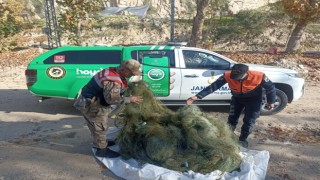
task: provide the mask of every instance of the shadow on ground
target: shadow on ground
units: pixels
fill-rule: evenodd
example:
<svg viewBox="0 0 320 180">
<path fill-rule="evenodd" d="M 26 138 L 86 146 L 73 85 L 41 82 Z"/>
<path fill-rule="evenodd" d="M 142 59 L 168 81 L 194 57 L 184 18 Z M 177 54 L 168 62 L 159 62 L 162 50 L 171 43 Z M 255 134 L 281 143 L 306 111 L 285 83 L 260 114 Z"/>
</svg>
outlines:
<svg viewBox="0 0 320 180">
<path fill-rule="evenodd" d="M 0 89 L 0 110 L 8 113 L 13 112 L 30 112 L 50 114 L 61 114 L 78 115 L 80 114 L 77 110 L 72 107 L 73 101 L 74 100 L 56 99 L 58 98 L 47 99 L 40 103 L 38 100 L 41 98 L 33 96 L 32 95 L 28 90 L 17 89 L 17 90 Z"/>
</svg>

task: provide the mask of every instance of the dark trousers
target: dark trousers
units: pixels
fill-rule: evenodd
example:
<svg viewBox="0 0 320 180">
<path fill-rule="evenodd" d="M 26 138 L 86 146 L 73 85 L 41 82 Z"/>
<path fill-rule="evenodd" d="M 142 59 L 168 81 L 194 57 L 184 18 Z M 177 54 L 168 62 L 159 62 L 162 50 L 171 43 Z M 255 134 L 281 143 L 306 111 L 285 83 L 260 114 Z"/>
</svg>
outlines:
<svg viewBox="0 0 320 180">
<path fill-rule="evenodd" d="M 241 128 L 241 133 L 240 137 L 243 137 L 243 139 L 246 139 L 251 132 L 255 124 L 256 120 L 259 116 L 262 103 L 262 98 L 238 98 L 232 97 L 231 102 L 229 115 L 228 119 L 228 123 L 233 130 L 235 129 L 237 125 L 242 111 L 244 110 L 244 113 L 243 124 Z"/>
</svg>

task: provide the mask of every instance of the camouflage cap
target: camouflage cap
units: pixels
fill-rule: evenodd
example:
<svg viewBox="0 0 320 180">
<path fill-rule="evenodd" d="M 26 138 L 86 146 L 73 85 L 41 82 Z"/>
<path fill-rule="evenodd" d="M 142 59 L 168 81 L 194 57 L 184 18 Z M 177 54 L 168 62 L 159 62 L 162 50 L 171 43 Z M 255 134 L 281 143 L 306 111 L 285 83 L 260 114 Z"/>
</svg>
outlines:
<svg viewBox="0 0 320 180">
<path fill-rule="evenodd" d="M 122 62 L 121 66 L 129 70 L 136 76 L 141 76 L 142 74 L 142 72 L 140 70 L 140 64 L 137 60 L 131 59 L 129 60 L 125 60 L 127 61 Z"/>
</svg>

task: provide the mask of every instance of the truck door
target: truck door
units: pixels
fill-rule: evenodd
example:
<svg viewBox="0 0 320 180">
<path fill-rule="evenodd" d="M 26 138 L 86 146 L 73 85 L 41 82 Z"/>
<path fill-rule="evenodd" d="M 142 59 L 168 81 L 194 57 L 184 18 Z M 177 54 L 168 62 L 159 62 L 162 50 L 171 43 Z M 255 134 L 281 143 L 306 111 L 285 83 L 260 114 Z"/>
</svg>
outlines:
<svg viewBox="0 0 320 180">
<path fill-rule="evenodd" d="M 170 72 L 169 61 L 168 57 L 160 55 L 154 54 L 153 55 L 145 54 L 142 60 L 143 66 L 143 74 L 142 79 L 148 83 L 149 84 L 149 88 L 153 91 L 154 95 L 160 97 L 166 97 L 170 95 Z"/>
<path fill-rule="evenodd" d="M 177 55 L 175 51 L 171 47 L 167 47 L 161 48 L 154 48 L 142 50 L 138 49 L 130 52 L 131 58 L 136 59 L 142 64 L 142 70 L 143 74 L 142 79 L 146 81 L 150 84 L 152 90 L 159 100 L 177 100 L 180 95 L 180 90 L 181 82 L 180 69 L 176 67 L 179 62 L 178 58 L 175 58 Z"/>
<path fill-rule="evenodd" d="M 204 51 L 197 50 L 191 49 L 187 49 L 181 50 L 179 55 L 181 60 L 181 74 L 182 78 L 181 93 L 180 99 L 186 99 L 193 95 L 197 94 L 199 92 L 203 89 L 211 84 L 221 76 L 225 71 L 230 69 L 230 63 L 224 59 Z M 203 99 L 205 100 L 225 100 L 231 98 L 231 93 L 227 84 L 218 90 L 210 94 Z"/>
</svg>

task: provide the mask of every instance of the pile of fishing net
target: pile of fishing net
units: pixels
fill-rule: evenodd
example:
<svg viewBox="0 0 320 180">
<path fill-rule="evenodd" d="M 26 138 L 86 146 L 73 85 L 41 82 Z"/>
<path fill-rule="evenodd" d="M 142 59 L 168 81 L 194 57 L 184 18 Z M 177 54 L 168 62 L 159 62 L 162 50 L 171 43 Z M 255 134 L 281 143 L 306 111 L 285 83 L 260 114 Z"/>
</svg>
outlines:
<svg viewBox="0 0 320 180">
<path fill-rule="evenodd" d="M 142 96 L 144 100 L 139 104 L 132 103 L 123 105 L 117 113 L 118 120 L 116 122 L 116 126 L 123 126 L 116 139 L 120 149 L 120 153 L 124 159 L 133 158 L 141 162 L 148 163 L 174 170 L 181 171 L 186 171 L 190 170 L 201 173 L 209 173 L 215 170 L 225 171 L 229 172 L 238 168 L 241 162 L 241 158 L 239 154 L 239 147 L 233 132 L 229 128 L 223 121 L 215 119 L 205 114 L 196 106 L 186 106 L 174 112 L 163 105 L 160 101 L 156 100 L 152 92 L 150 91 L 146 82 L 140 81 L 129 85 L 125 95 Z"/>
</svg>

